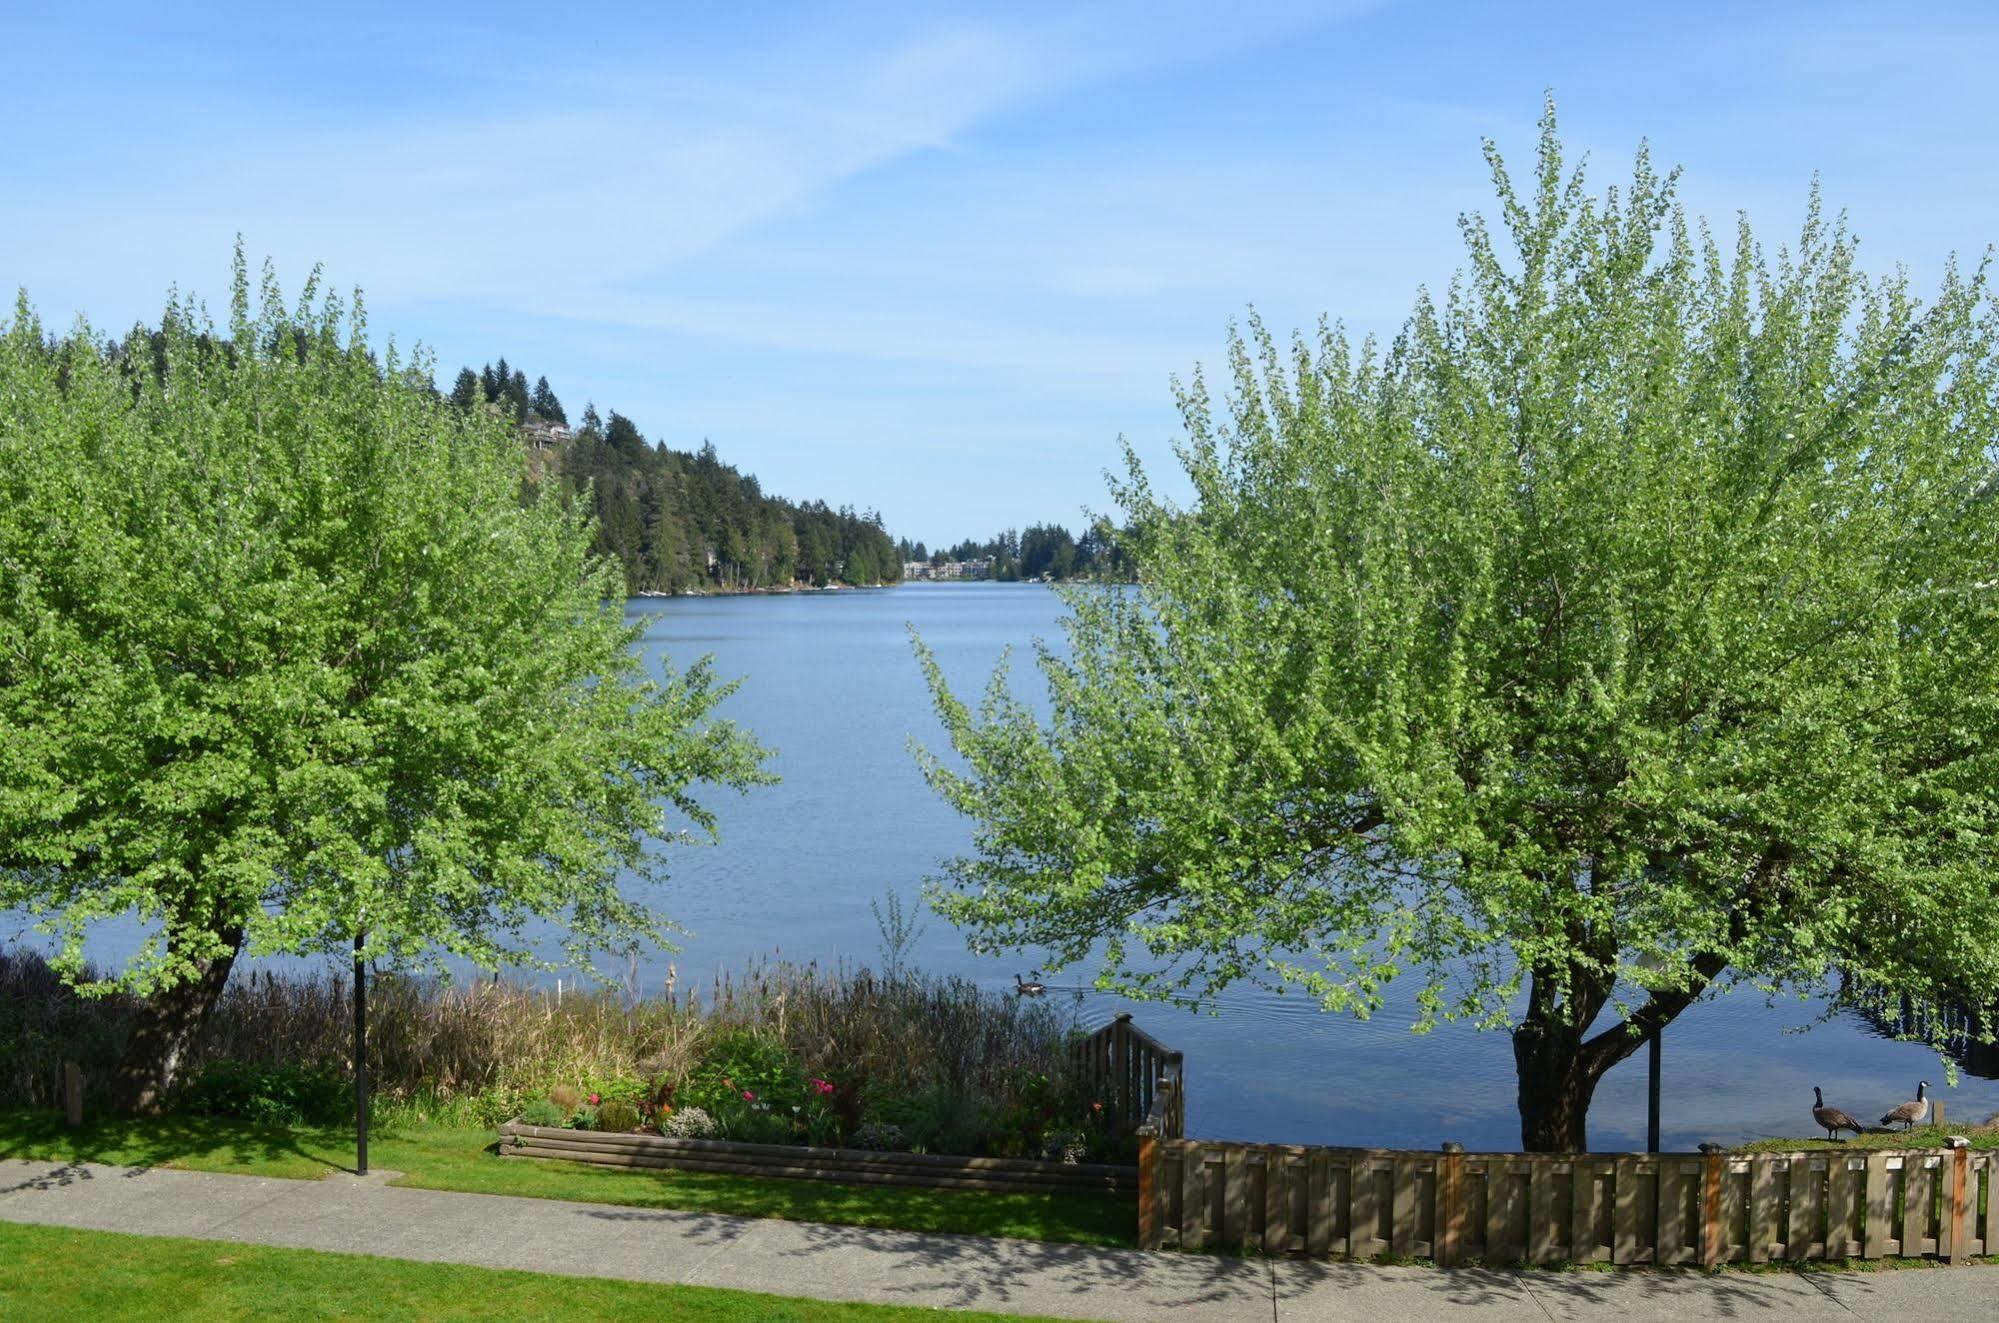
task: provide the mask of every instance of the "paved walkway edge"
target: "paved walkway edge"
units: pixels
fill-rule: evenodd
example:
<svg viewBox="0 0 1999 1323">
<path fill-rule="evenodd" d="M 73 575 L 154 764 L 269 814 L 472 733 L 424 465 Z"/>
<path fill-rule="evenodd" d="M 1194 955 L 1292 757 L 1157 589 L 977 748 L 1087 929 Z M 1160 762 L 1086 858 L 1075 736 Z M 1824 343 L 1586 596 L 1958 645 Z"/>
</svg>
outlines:
<svg viewBox="0 0 1999 1323">
<path fill-rule="evenodd" d="M 1894 1312 L 1933 1321 L 1999 1319 L 1999 1268 L 1944 1268 L 1858 1273 L 1691 1273 L 1452 1270 L 1284 1260 L 1266 1261 L 857 1228 L 397 1187 L 376 1176 L 305 1181 L 157 1169 L 0 1160 L 0 1220 L 158 1236 L 175 1236 L 573 1275 L 709 1286 L 824 1299 L 1150 1323 L 1400 1323 L 1460 1314 L 1487 1320 L 1758 1318 L 1769 1320 L 1890 1317 Z"/>
</svg>

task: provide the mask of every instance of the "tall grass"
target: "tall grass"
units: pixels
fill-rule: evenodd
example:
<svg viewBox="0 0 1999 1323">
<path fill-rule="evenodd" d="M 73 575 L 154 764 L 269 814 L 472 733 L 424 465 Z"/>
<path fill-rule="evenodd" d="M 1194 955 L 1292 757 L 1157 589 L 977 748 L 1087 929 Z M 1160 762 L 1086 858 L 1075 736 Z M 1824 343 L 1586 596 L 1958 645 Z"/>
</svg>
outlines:
<svg viewBox="0 0 1999 1323">
<path fill-rule="evenodd" d="M 705 997 L 668 986 L 656 997 L 639 998 L 612 988 L 564 993 L 500 980 L 442 981 L 383 975 L 370 982 L 370 1076 L 391 1112 L 490 1123 L 515 1113 L 524 1102 L 563 1084 L 577 1089 L 616 1079 L 678 1082 L 697 1064 L 704 1042 L 720 1032 L 746 1031 L 781 1044 L 815 1074 L 844 1081 L 852 1098 L 939 1092 L 1002 1107 L 1035 1076 L 1059 1077 L 1076 1024 L 1072 1010 L 982 990 L 966 979 L 909 972 L 887 979 L 867 970 L 764 962 L 712 983 Z M 137 1003 L 131 996 L 80 999 L 33 952 L 0 950 L 0 1105 L 57 1106 L 61 1062 L 76 1057 L 89 1072 L 108 1066 L 120 1053 Z M 261 973 L 234 977 L 192 1052 L 190 1070 L 217 1060 L 351 1070 L 351 985 L 339 975 Z"/>
</svg>

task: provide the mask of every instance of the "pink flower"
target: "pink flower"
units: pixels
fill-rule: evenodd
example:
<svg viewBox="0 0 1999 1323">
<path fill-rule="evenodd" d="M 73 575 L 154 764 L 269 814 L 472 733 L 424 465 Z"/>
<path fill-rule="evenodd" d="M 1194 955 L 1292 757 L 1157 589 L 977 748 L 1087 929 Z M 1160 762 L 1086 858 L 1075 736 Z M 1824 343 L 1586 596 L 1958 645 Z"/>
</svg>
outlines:
<svg viewBox="0 0 1999 1323">
<path fill-rule="evenodd" d="M 746 1089 L 742 1091 L 742 1098 L 747 1102 L 754 1102 L 756 1097 L 753 1091 Z"/>
<path fill-rule="evenodd" d="M 600 1094 L 594 1092 L 589 1095 L 588 1100 L 589 1105 L 595 1106 L 600 1104 L 601 1099 Z"/>
<path fill-rule="evenodd" d="M 830 1095 L 835 1092 L 835 1085 L 825 1080 L 815 1077 L 808 1082 L 819 1095 Z"/>
</svg>

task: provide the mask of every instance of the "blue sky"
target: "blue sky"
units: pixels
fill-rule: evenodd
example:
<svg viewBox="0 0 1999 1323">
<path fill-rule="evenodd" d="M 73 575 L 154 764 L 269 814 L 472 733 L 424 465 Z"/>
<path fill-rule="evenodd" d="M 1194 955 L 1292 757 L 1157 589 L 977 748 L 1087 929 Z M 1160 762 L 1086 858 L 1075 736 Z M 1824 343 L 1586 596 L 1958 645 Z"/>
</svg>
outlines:
<svg viewBox="0 0 1999 1323">
<path fill-rule="evenodd" d="M 204 7 L 198 19 L 159 5 L 0 9 L 6 174 L 0 193 L 0 281 L 26 287 L 44 318 L 119 328 L 155 313 L 169 284 L 220 297 L 236 232 L 294 287 L 316 260 L 339 285 L 365 288 L 374 330 L 432 346 L 445 373 L 501 355 L 552 382 L 574 414 L 587 399 L 629 414 L 647 435 L 686 448 L 706 439 L 776 492 L 882 509 L 891 531 L 936 543 L 1099 508 L 1121 434 L 1157 469 L 1171 467 L 1171 376 L 1216 358 L 1229 321 L 1253 304 L 1279 329 L 1334 315 L 1360 331 L 1393 331 L 1420 283 L 1441 284 L 1459 260 L 1455 216 L 1487 204 L 1481 136 L 1525 159 L 1544 88 L 1555 90 L 1566 140 L 1613 182 L 1641 138 L 1687 170 L 1683 194 L 1694 209 L 1723 219 L 1745 208 L 1773 245 L 1795 227 L 1814 170 L 1880 269 L 1901 261 L 1920 279 L 1999 238 L 1999 177 L 1986 87 L 1999 42 L 1999 6 L 1345 4 L 1255 7 L 1158 3 L 1051 7 L 477 6 Z"/>
</svg>

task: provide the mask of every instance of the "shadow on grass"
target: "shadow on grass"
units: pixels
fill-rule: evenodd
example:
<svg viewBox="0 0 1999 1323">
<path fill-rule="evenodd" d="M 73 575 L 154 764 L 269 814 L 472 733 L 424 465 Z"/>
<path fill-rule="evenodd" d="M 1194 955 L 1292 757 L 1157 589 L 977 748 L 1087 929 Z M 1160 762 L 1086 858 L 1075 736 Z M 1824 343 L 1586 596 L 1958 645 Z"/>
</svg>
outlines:
<svg viewBox="0 0 1999 1323">
<path fill-rule="evenodd" d="M 67 1129 L 59 1113 L 9 1110 L 0 1112 L 0 1156 L 76 1164 L 93 1163 L 141 1169 L 159 1166 L 176 1166 L 308 1179 L 353 1167 L 335 1158 L 344 1150 L 352 1154 L 352 1132 L 340 1129 L 266 1127 L 231 1119 L 200 1116 L 94 1117 L 78 1130 Z"/>
</svg>

